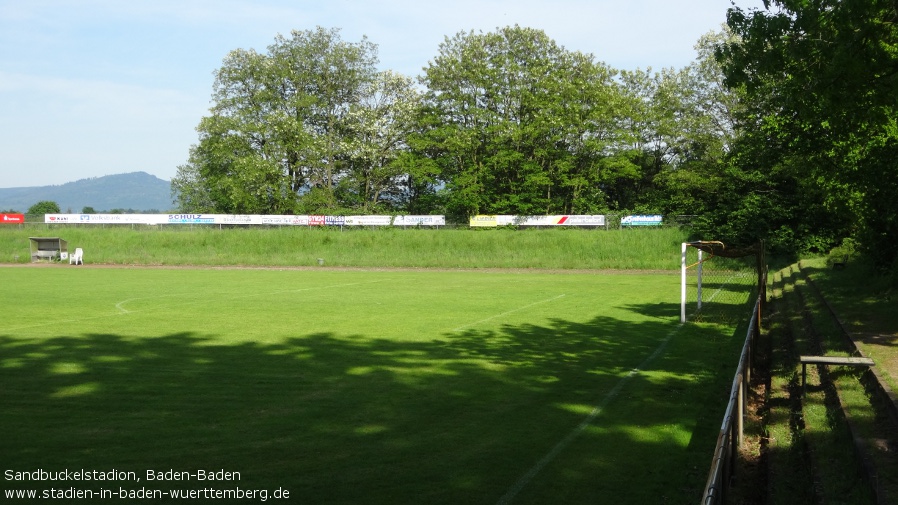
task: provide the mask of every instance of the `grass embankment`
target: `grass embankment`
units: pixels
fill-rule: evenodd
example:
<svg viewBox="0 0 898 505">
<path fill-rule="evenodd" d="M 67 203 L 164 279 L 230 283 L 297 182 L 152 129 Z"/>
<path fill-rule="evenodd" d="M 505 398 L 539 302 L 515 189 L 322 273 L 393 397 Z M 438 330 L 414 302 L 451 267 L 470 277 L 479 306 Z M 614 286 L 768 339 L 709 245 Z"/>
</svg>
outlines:
<svg viewBox="0 0 898 505">
<path fill-rule="evenodd" d="M 890 383 L 898 360 L 895 304 L 876 287 L 878 283 L 858 265 L 849 270 L 831 270 L 822 258 L 788 267 L 771 276 L 770 326 L 765 336 L 764 368 L 768 371 L 767 382 L 760 387 L 762 399 L 759 423 L 752 427 L 755 443 L 743 454 L 752 462 L 760 456 L 760 465 L 748 467 L 737 490 L 744 502 L 765 503 L 848 503 L 853 504 L 892 503 L 898 495 L 898 472 L 892 446 L 898 433 L 881 400 L 871 387 L 872 373 L 850 367 L 830 366 L 826 367 L 808 366 L 806 390 L 802 389 L 800 355 L 848 356 L 856 354 L 850 341 L 855 342 L 863 354 L 874 359 L 877 372 Z M 877 334 L 872 346 L 864 335 Z M 846 327 L 839 321 L 844 315 L 851 324 Z M 839 318 L 832 316 L 831 306 Z"/>
<path fill-rule="evenodd" d="M 86 263 L 127 265 L 266 266 L 312 266 L 355 267 L 584 269 L 676 269 L 679 265 L 679 244 L 687 239 L 687 232 L 678 228 L 595 230 L 573 229 L 528 230 L 412 229 L 330 229 L 299 227 L 232 229 L 220 229 L 212 227 L 115 227 L 38 225 L 32 228 L 0 228 L 0 263 L 30 262 L 29 236 L 58 236 L 68 241 L 70 252 L 79 246 L 85 250 Z"/>
</svg>

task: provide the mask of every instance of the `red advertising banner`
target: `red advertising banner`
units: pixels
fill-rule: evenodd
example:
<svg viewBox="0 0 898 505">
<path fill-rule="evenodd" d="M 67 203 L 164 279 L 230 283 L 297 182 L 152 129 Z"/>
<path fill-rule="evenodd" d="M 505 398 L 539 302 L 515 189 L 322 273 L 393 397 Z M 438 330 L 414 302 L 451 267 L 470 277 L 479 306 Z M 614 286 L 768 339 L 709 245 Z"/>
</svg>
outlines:
<svg viewBox="0 0 898 505">
<path fill-rule="evenodd" d="M 25 222 L 25 215 L 21 214 L 0 213 L 0 224 L 21 224 Z"/>
</svg>

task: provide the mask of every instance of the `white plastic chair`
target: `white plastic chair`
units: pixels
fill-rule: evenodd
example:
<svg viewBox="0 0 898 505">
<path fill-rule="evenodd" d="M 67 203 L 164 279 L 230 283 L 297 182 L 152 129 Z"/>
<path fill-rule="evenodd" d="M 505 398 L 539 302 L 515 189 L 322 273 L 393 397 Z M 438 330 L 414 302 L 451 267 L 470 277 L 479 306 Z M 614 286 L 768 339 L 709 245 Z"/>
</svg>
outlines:
<svg viewBox="0 0 898 505">
<path fill-rule="evenodd" d="M 69 256 L 69 261 L 70 265 L 72 264 L 79 265 L 83 265 L 83 248 L 76 248 L 74 253 Z"/>
</svg>

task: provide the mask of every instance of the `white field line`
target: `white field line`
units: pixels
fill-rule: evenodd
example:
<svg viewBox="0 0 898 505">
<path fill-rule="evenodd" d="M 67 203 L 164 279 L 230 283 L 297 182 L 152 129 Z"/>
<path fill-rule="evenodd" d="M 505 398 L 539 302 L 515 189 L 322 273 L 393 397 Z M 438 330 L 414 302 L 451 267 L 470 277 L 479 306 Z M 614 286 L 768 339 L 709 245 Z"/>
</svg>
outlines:
<svg viewBox="0 0 898 505">
<path fill-rule="evenodd" d="M 724 290 L 724 288 L 728 286 L 733 278 L 736 277 L 736 273 L 727 278 L 721 285 L 718 289 L 714 291 L 707 301 L 709 302 L 711 301 Z"/>
<path fill-rule="evenodd" d="M 196 293 L 183 293 L 145 297 L 135 297 L 123 300 L 114 304 L 115 312 L 91 316 L 49 321 L 33 324 L 0 328 L 2 332 L 58 325 L 114 317 L 164 308 L 168 305 L 161 305 L 139 310 L 131 310 L 124 308 L 126 304 L 139 300 L 144 300 L 184 296 L 196 296 Z M 226 299 L 231 300 L 261 296 L 268 296 L 277 294 L 330 289 L 382 282 L 381 280 L 367 282 L 338 284 L 320 287 L 303 288 L 291 290 L 280 290 L 268 292 L 248 294 L 236 296 L 221 297 L 209 296 L 207 292 L 206 297 L 201 300 L 176 304 L 180 306 L 193 305 Z"/>
<path fill-rule="evenodd" d="M 735 277 L 740 276 L 738 272 L 736 272 L 731 275 L 723 282 L 719 288 L 717 288 L 707 300 L 703 300 L 702 303 L 709 302 L 713 301 L 716 297 L 718 295 L 729 285 L 731 280 Z M 701 310 L 697 310 L 694 314 L 698 314 Z"/>
<path fill-rule="evenodd" d="M 191 302 L 179 303 L 178 306 L 189 305 L 195 305 L 205 303 L 212 301 L 229 300 L 235 300 L 256 297 L 288 293 L 294 293 L 306 291 L 313 291 L 330 289 L 382 282 L 382 280 L 375 280 L 366 282 L 338 284 L 320 287 L 304 288 L 288 290 L 283 290 L 218 297 L 206 297 Z M 146 309 L 134 310 L 125 309 L 124 305 L 133 301 L 155 299 L 178 296 L 197 296 L 191 292 L 190 294 L 180 294 L 160 295 L 149 297 L 136 297 L 127 299 L 120 302 L 116 303 L 115 307 L 119 314 L 126 314 L 143 311 L 164 308 L 166 305 L 150 307 Z"/>
<path fill-rule="evenodd" d="M 528 483 L 563 450 L 592 423 L 608 404 L 618 396 L 628 382 L 642 370 L 648 367 L 666 348 L 672 339 L 682 327 L 682 322 L 668 334 L 657 348 L 636 368 L 620 379 L 617 383 L 602 399 L 585 418 L 585 419 L 548 451 L 549 452 L 516 481 L 498 501 L 497 505 L 508 505 Z"/>
<path fill-rule="evenodd" d="M 566 294 L 562 294 L 557 296 L 542 300 L 498 314 L 473 322 L 461 325 L 453 329 L 452 332 L 457 332 L 467 328 L 471 327 L 514 313 L 524 310 L 534 306 L 554 301 L 566 296 Z"/>
<path fill-rule="evenodd" d="M 119 302 L 115 304 L 115 309 L 121 314 L 128 314 L 134 312 L 134 311 L 124 308 L 124 305 L 135 301 L 176 297 L 191 296 L 195 296 L 191 294 L 190 295 L 181 293 L 183 294 L 173 294 L 161 295 L 145 297 L 135 297 L 126 299 Z"/>
</svg>

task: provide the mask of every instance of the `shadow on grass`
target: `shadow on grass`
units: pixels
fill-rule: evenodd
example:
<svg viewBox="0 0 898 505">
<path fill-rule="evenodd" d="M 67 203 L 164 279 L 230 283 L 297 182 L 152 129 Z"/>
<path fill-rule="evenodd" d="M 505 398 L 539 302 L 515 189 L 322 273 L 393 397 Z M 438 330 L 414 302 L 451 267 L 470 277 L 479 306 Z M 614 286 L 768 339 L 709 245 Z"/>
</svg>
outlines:
<svg viewBox="0 0 898 505">
<path fill-rule="evenodd" d="M 136 338 L 110 334 L 65 335 L 38 341 L 0 335 L 0 449 L 6 470 L 134 471 L 141 482 L 25 482 L 3 479 L 4 488 L 137 489 L 287 489 L 294 503 L 479 503 L 494 504 L 542 460 L 540 470 L 525 482 L 513 503 L 640 503 L 695 502 L 702 490 L 740 343 L 710 328 L 679 327 L 664 320 L 635 323 L 600 316 L 585 324 L 557 319 L 546 326 L 509 326 L 490 332 L 472 330 L 444 335 L 440 340 L 421 343 L 325 333 L 288 336 L 279 344 L 220 345 L 217 336 L 189 332 Z M 195 471 L 199 469 L 240 472 L 239 482 L 147 481 L 147 471 Z M 669 318 L 672 307 L 657 306 L 632 309 Z"/>
<path fill-rule="evenodd" d="M 895 351 L 884 348 L 898 345 L 898 298 L 887 278 L 868 269 L 861 265 L 854 265 L 841 270 L 829 268 L 823 264 L 811 265 L 803 264 L 801 270 L 813 280 L 815 286 L 821 290 L 825 299 L 833 308 L 855 340 L 882 347 L 894 359 Z"/>
</svg>

